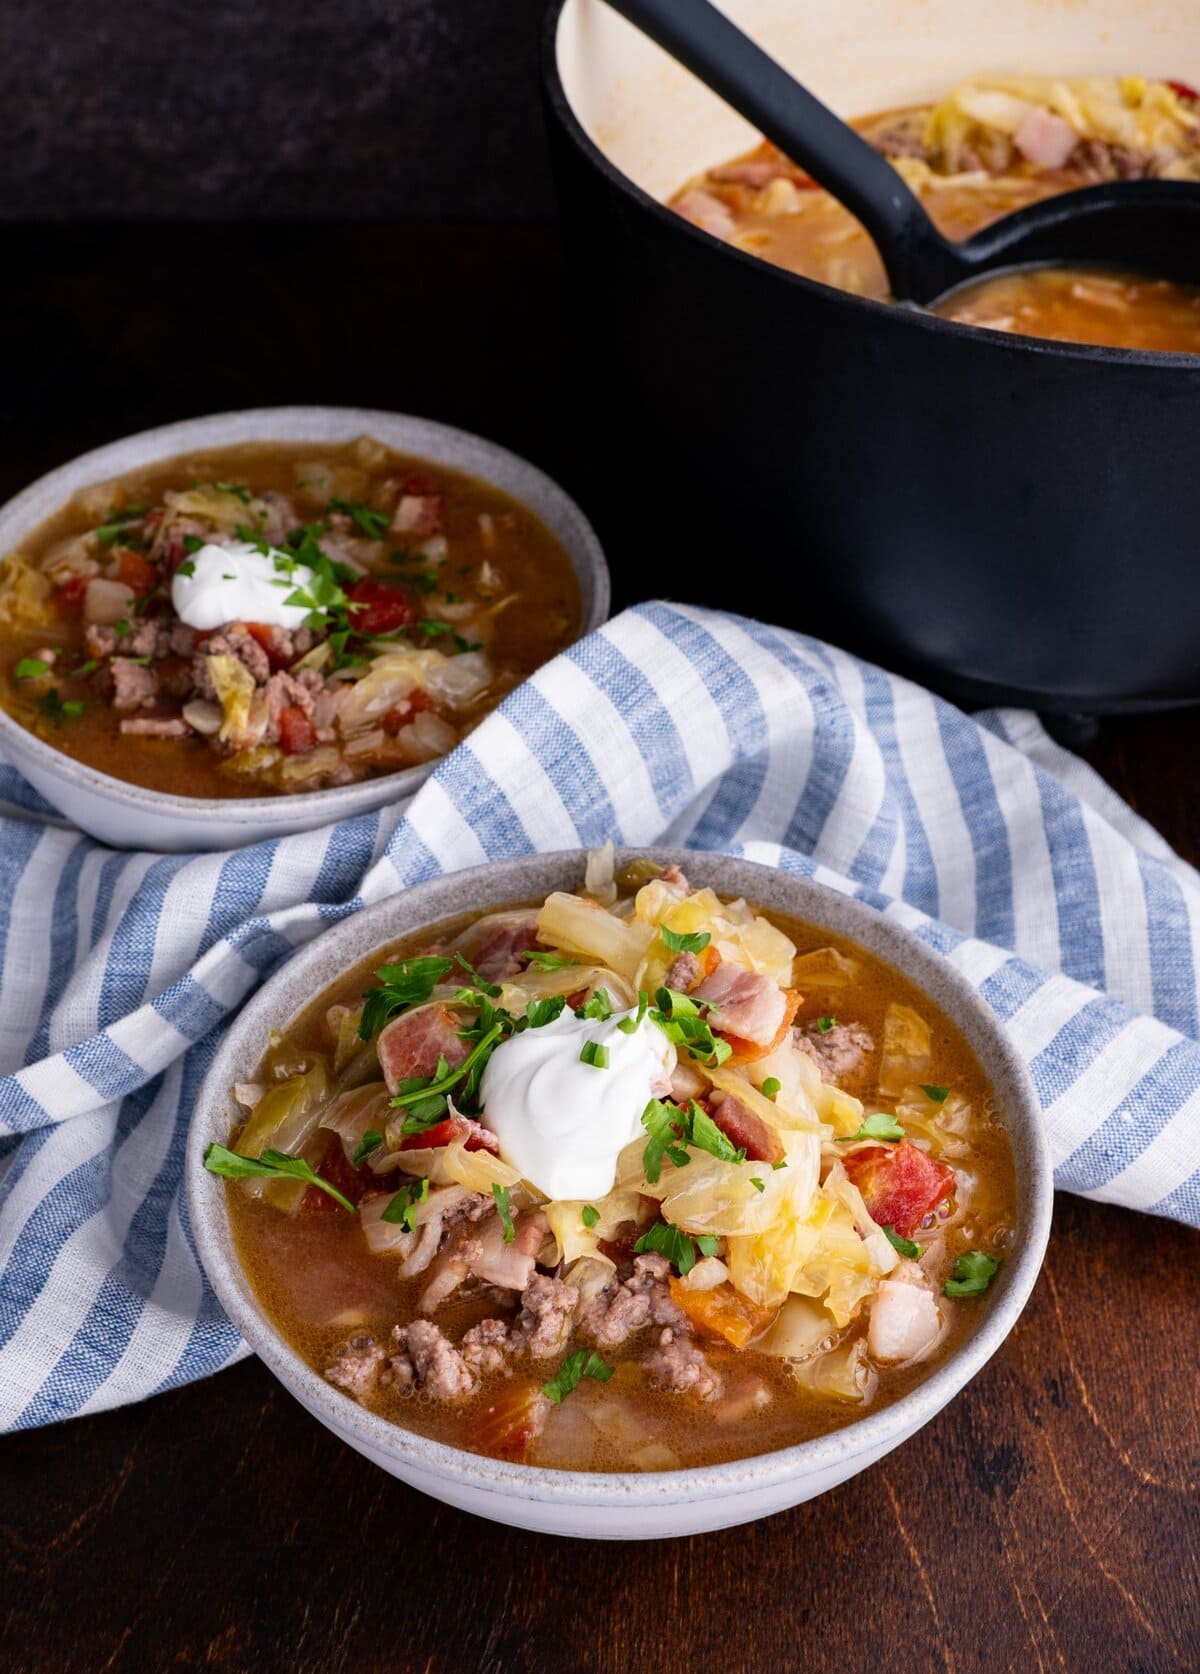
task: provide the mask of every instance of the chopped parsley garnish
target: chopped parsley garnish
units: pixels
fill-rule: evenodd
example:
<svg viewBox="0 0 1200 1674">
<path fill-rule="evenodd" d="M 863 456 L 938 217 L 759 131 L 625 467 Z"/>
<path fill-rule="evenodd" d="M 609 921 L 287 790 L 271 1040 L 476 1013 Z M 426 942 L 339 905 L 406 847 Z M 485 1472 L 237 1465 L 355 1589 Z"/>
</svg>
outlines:
<svg viewBox="0 0 1200 1674">
<path fill-rule="evenodd" d="M 982 1252 L 973 1250 L 958 1256 L 953 1264 L 952 1277 L 946 1280 L 943 1287 L 944 1295 L 954 1298 L 980 1295 L 987 1290 L 1000 1265 L 999 1260 Z"/>
<path fill-rule="evenodd" d="M 745 1160 L 745 1148 L 736 1148 L 708 1114 L 693 1099 L 686 1110 L 653 1098 L 642 1113 L 641 1121 L 650 1138 L 643 1154 L 643 1170 L 647 1181 L 653 1184 L 659 1180 L 664 1156 L 679 1168 L 691 1162 L 686 1146 L 702 1150 L 722 1161 L 739 1164 Z"/>
<path fill-rule="evenodd" d="M 393 1013 L 428 1001 L 434 988 L 452 967 L 451 958 L 437 956 L 414 957 L 379 969 L 374 974 L 382 986 L 367 991 L 359 1027 L 359 1037 L 369 1041 L 383 1026 Z"/>
<path fill-rule="evenodd" d="M 221 481 L 223 482 L 215 482 L 211 485 L 214 490 L 221 493 L 233 496 L 245 504 L 250 504 L 252 496 L 247 486 Z"/>
<path fill-rule="evenodd" d="M 584 1206 L 581 1212 L 581 1218 L 584 1226 L 589 1229 L 594 1229 L 599 1223 L 601 1217 L 598 1209 L 589 1204 Z"/>
<path fill-rule="evenodd" d="M 98 659 L 90 658 L 81 663 L 75 668 L 71 672 L 72 677 L 79 678 L 88 675 L 94 671 L 99 667 L 99 663 Z"/>
<path fill-rule="evenodd" d="M 596 1351 L 584 1348 L 576 1351 L 563 1361 L 554 1379 L 542 1386 L 542 1393 L 557 1404 L 562 1402 L 579 1384 L 584 1376 L 605 1383 L 613 1376 L 614 1368 L 606 1363 Z"/>
<path fill-rule="evenodd" d="M 566 1004 L 566 996 L 556 995 L 527 1003 L 525 1017 L 528 1028 L 540 1028 L 554 1021 L 564 1011 Z"/>
<path fill-rule="evenodd" d="M 103 547 L 110 547 L 123 537 L 125 526 L 143 515 L 145 508 L 141 506 L 134 506 L 110 513 L 109 521 L 94 530 L 97 539 Z"/>
<path fill-rule="evenodd" d="M 757 1191 L 761 1193 L 765 1192 L 765 1183 L 760 1177 L 750 1177 L 750 1183 Z"/>
<path fill-rule="evenodd" d="M 250 546 L 258 553 L 263 556 L 268 556 L 271 550 L 270 545 L 258 529 L 245 525 L 238 525 L 236 529 L 237 536 L 240 541 Z"/>
<path fill-rule="evenodd" d="M 285 597 L 284 604 L 307 610 L 304 625 L 319 630 L 327 627 L 329 617 L 344 619 L 352 607 L 341 582 L 351 574 L 344 566 L 337 566 L 313 544 L 313 556 L 302 551 L 299 560 L 311 569 L 311 577 L 304 585 L 296 587 Z"/>
<path fill-rule="evenodd" d="M 259 1177 L 296 1179 L 322 1190 L 352 1215 L 357 1212 L 353 1203 L 326 1179 L 317 1173 L 303 1158 L 268 1148 L 258 1157 L 243 1156 L 213 1142 L 204 1151 L 204 1165 L 210 1171 L 227 1178 L 236 1179 Z"/>
<path fill-rule="evenodd" d="M 613 1009 L 609 993 L 603 988 L 598 988 L 582 1007 L 577 1008 L 575 1014 L 577 1018 L 586 1020 L 607 1021 L 612 1017 Z"/>
<path fill-rule="evenodd" d="M 461 952 L 453 954 L 454 962 L 470 976 L 477 990 L 493 999 L 499 997 L 502 991 L 501 985 L 491 983 L 482 977 L 472 964 Z"/>
<path fill-rule="evenodd" d="M 586 1065 L 599 1069 L 607 1069 L 609 1062 L 609 1055 L 607 1047 L 598 1042 L 590 1040 L 584 1042 L 579 1053 L 579 1060 Z"/>
<path fill-rule="evenodd" d="M 939 1105 L 945 1103 L 950 1091 L 949 1087 L 935 1084 L 919 1084 L 920 1090 L 934 1103 Z"/>
<path fill-rule="evenodd" d="M 579 961 L 574 958 L 539 950 L 527 949 L 518 956 L 542 971 L 554 971 L 578 965 Z"/>
<path fill-rule="evenodd" d="M 381 1219 L 390 1224 L 398 1224 L 408 1233 L 415 1231 L 415 1209 L 418 1204 L 429 1198 L 430 1183 L 427 1177 L 407 1183 L 398 1191 L 382 1212 Z"/>
<path fill-rule="evenodd" d="M 352 1156 L 352 1164 L 357 1167 L 369 1156 L 380 1148 L 383 1143 L 383 1136 L 378 1130 L 368 1129 L 363 1134 Z"/>
<path fill-rule="evenodd" d="M 646 1015 L 648 1007 L 648 997 L 644 991 L 639 991 L 637 1012 L 632 1016 L 628 1016 L 618 1021 L 617 1028 L 620 1032 L 630 1035 L 636 1033 Z"/>
<path fill-rule="evenodd" d="M 195 575 L 196 571 L 196 565 L 193 559 L 189 558 L 179 565 L 176 571 L 177 575 L 189 578 Z"/>
<path fill-rule="evenodd" d="M 503 1229 L 503 1241 L 507 1244 L 515 1241 L 516 1233 L 509 1201 L 509 1189 L 494 1182 L 491 1187 L 497 1210 Z"/>
<path fill-rule="evenodd" d="M 470 642 L 456 632 L 451 623 L 438 619 L 423 619 L 417 623 L 417 630 L 427 637 L 434 638 L 447 635 L 452 638 L 456 650 L 460 653 L 481 649 L 480 642 Z"/>
<path fill-rule="evenodd" d="M 667 948 L 673 952 L 699 953 L 709 946 L 711 939 L 710 932 L 677 933 L 664 926 L 660 930 L 661 937 Z"/>
<path fill-rule="evenodd" d="M 828 1033 L 838 1026 L 838 1021 L 836 1017 L 832 1016 L 822 1016 L 817 1018 L 816 1023 L 816 1027 L 819 1033 L 823 1035 Z"/>
<path fill-rule="evenodd" d="M 761 1086 L 761 1091 L 764 1096 L 769 1099 L 774 1100 L 781 1089 L 781 1083 L 779 1079 L 775 1077 L 768 1077 L 763 1082 Z"/>
<path fill-rule="evenodd" d="M 706 1257 L 715 1256 L 719 1241 L 714 1235 L 703 1235 L 694 1239 L 674 1224 L 660 1221 L 651 1226 L 637 1241 L 634 1247 L 636 1253 L 654 1252 L 663 1255 L 685 1278 L 695 1265 L 699 1254 Z"/>
<path fill-rule="evenodd" d="M 27 680 L 39 678 L 49 672 L 50 665 L 42 659 L 31 657 L 23 657 L 17 663 L 14 670 L 14 677 L 18 680 Z"/>
<path fill-rule="evenodd" d="M 55 726 L 61 726 L 64 719 L 81 717 L 85 711 L 85 704 L 78 700 L 63 700 L 57 688 L 51 688 L 42 698 L 39 707 Z"/>
<path fill-rule="evenodd" d="M 881 1227 L 890 1244 L 902 1255 L 910 1259 L 917 1260 L 923 1253 L 923 1246 L 899 1234 L 893 1225 L 887 1224 Z"/>
<path fill-rule="evenodd" d="M 331 507 L 350 516 L 359 529 L 371 539 L 380 539 L 389 528 L 391 519 L 388 515 L 362 503 L 349 501 L 335 497 L 330 500 Z"/>
<path fill-rule="evenodd" d="M 905 1131 L 893 1115 L 877 1112 L 866 1116 L 855 1134 L 838 1138 L 835 1143 L 848 1144 L 863 1140 L 878 1140 L 892 1142 L 904 1139 Z"/>
<path fill-rule="evenodd" d="M 690 1056 L 709 1066 L 719 1066 L 732 1055 L 732 1048 L 727 1041 L 714 1034 L 709 1023 L 699 1014 L 697 1004 L 688 997 L 667 989 L 659 989 L 656 994 L 658 1009 L 650 1011 L 650 1017 L 677 1047 L 686 1047 Z"/>
<path fill-rule="evenodd" d="M 202 538 L 194 534 L 186 533 L 182 536 L 182 547 L 187 554 L 193 555 L 200 550 L 206 544 Z"/>
</svg>

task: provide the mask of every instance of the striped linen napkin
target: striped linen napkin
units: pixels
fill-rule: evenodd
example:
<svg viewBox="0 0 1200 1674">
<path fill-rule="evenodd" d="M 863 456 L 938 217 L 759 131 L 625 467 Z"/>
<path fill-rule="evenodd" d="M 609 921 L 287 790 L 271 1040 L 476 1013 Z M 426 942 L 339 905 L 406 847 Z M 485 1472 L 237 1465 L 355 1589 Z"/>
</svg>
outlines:
<svg viewBox="0 0 1200 1674">
<path fill-rule="evenodd" d="M 1005 710 L 969 717 L 915 686 L 819 642 L 729 615 L 655 601 L 627 612 L 546 667 L 478 728 L 407 805 L 226 855 L 166 856 L 108 851 L 57 820 L 11 769 L 0 769 L 0 1153 L 0 1427 L 19 1428 L 126 1403 L 213 1372 L 247 1352 L 216 1303 L 195 1259 L 180 1183 L 189 1112 L 225 1018 L 295 948 L 356 909 L 428 876 L 528 851 L 659 840 L 736 854 L 803 873 L 875 904 L 953 960 L 1006 1023 L 1029 1062 L 1043 1106 L 1059 1187 L 1200 1226 L 1200 1050 L 1197 1017 L 1200 878 L 1081 762 L 1055 746 L 1031 715 Z"/>
</svg>

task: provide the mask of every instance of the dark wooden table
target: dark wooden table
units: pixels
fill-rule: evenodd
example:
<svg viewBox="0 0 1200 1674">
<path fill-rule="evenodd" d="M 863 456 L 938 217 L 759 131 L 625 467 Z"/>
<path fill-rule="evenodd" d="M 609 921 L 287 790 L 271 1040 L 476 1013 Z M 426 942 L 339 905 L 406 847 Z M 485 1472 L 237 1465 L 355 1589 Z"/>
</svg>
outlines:
<svg viewBox="0 0 1200 1674">
<path fill-rule="evenodd" d="M 1121 1670 L 1141 1674 L 1200 1669 L 1200 1238 L 1168 1223 L 1062 1197 L 1044 1273 L 1017 1331 L 968 1391 L 895 1455 L 825 1498 L 749 1528 L 654 1545 L 568 1542 L 508 1530 L 455 1513 L 385 1477 L 313 1423 L 255 1361 L 145 1405 L 0 1441 L 3 1601 L 0 1665 L 9 1670 L 488 1670 L 731 1670 L 882 1671 Z M 168 417 L 262 402 L 341 401 L 419 411 L 477 428 L 541 460 L 591 511 L 615 562 L 619 596 L 684 590 L 705 532 L 682 508 L 645 501 L 605 442 L 618 407 L 602 405 L 582 370 L 560 254 L 550 228 L 422 226 L 95 227 L 9 229 L 0 275 L 0 378 L 6 379 L 2 492 L 85 446 Z M 1200 715 L 1109 722 L 1090 754 L 1099 771 L 1193 861 L 1200 855 Z"/>
</svg>

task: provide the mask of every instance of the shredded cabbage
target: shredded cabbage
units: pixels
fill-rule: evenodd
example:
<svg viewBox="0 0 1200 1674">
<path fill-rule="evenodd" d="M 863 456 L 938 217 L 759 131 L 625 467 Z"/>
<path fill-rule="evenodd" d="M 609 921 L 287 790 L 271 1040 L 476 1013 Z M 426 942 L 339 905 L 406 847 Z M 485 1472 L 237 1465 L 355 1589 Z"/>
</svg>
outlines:
<svg viewBox="0 0 1200 1674">
<path fill-rule="evenodd" d="M 933 1040 L 929 1024 L 909 1006 L 895 1002 L 889 1005 L 885 1014 L 878 1088 L 885 1098 L 897 1099 L 903 1096 L 906 1088 L 929 1078 Z"/>
</svg>

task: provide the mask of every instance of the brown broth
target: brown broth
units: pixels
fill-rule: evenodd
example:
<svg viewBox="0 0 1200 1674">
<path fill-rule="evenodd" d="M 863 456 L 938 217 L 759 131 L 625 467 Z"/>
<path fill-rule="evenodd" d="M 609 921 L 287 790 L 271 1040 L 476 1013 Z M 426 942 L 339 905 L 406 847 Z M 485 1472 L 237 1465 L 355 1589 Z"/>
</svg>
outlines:
<svg viewBox="0 0 1200 1674">
<path fill-rule="evenodd" d="M 644 1383 L 635 1362 L 649 1345 L 637 1339 L 611 1355 L 616 1375 L 605 1385 L 586 1380 L 555 1408 L 529 1462 L 575 1469 L 624 1470 L 631 1468 L 631 1449 L 649 1442 L 667 1447 L 682 1466 L 717 1464 L 779 1449 L 846 1426 L 868 1410 L 798 1388 L 784 1361 L 705 1338 L 704 1351 L 726 1380 L 726 1398 L 712 1409 L 687 1396 L 656 1391 Z M 292 1218 L 226 1183 L 234 1244 L 258 1298 L 282 1338 L 319 1374 L 349 1336 L 361 1330 L 385 1339 L 392 1326 L 414 1318 L 424 1278 L 398 1280 L 392 1258 L 370 1254 L 357 1223 L 344 1213 Z M 897 1000 L 918 1010 L 932 1026 L 932 1076 L 971 1100 L 967 1155 L 955 1157 L 961 1187 L 948 1221 L 916 1236 L 943 1248 L 935 1273 L 939 1288 L 956 1255 L 971 1248 L 1006 1253 L 1017 1224 L 1015 1176 L 1009 1140 L 980 1065 L 954 1025 L 903 976 L 852 943 L 774 912 L 771 916 L 801 952 L 833 946 L 861 963 L 862 979 L 853 990 L 808 988 L 796 1022 L 830 1015 L 867 1025 L 879 1040 L 887 1004 Z M 368 1403 L 374 1411 L 418 1434 L 467 1450 L 482 1451 L 473 1435 L 480 1410 L 506 1386 L 500 1375 L 465 1405 L 440 1404 L 422 1396 L 385 1392 Z M 379 964 L 426 949 L 466 923 L 467 917 L 381 951 L 335 982 L 283 1032 L 299 1055 L 328 1052 L 327 1008 L 334 1003 L 356 1004 Z M 935 1353 L 919 1365 L 879 1369 L 879 1384 L 870 1411 L 899 1399 L 965 1342 L 989 1305 L 986 1297 L 942 1302 L 949 1326 Z M 495 1294 L 487 1288 L 453 1298 L 433 1316 L 452 1338 L 497 1310 Z M 756 1379 L 767 1383 L 773 1398 L 764 1410 L 721 1417 Z M 605 1407 L 619 1412 L 613 1437 L 602 1437 L 587 1417 Z M 539 1382 L 554 1375 L 556 1360 L 535 1363 Z M 891 1101 L 874 1099 L 866 1108 L 891 1109 Z M 860 1319 L 842 1340 L 866 1331 Z"/>
<path fill-rule="evenodd" d="M 368 470 L 361 465 L 356 445 L 254 443 L 172 459 L 110 481 L 105 505 L 156 504 L 167 491 L 184 489 L 197 480 L 243 482 L 254 494 L 275 490 L 291 497 L 303 521 L 319 520 L 321 511 L 298 491 L 295 465 L 317 460 L 348 473 L 355 499 L 366 500 L 384 479 L 418 472 L 445 496 L 445 526 L 450 553 L 441 571 L 446 587 L 463 599 L 479 598 L 473 580 L 485 558 L 493 561 L 518 601 L 497 615 L 489 651 L 497 678 L 475 706 L 453 717 L 464 735 L 518 683 L 575 639 L 582 623 L 579 582 L 561 545 L 533 513 L 490 484 L 435 464 L 390 452 Z M 86 662 L 82 619 L 76 614 L 54 616 L 47 625 L 5 625 L 0 653 L 0 702 L 18 722 L 50 745 L 105 774 L 157 791 L 194 797 L 228 798 L 272 794 L 279 786 L 223 768 L 221 757 L 205 737 L 153 738 L 123 734 L 99 684 L 102 672 L 32 683 L 15 679 L 16 664 L 46 646 Z M 20 543 L 20 553 L 35 565 L 63 539 L 93 529 L 105 516 L 96 487 L 81 491 Z M 45 692 L 52 685 L 63 702 L 85 704 L 83 715 L 47 714 Z M 407 762 L 396 758 L 358 773 L 359 778 L 403 768 Z M 369 572 L 399 583 L 406 577 L 386 560 Z M 487 543 L 477 519 L 486 512 L 494 521 L 494 544 Z M 402 547 L 405 539 L 392 535 L 385 545 Z"/>
</svg>

